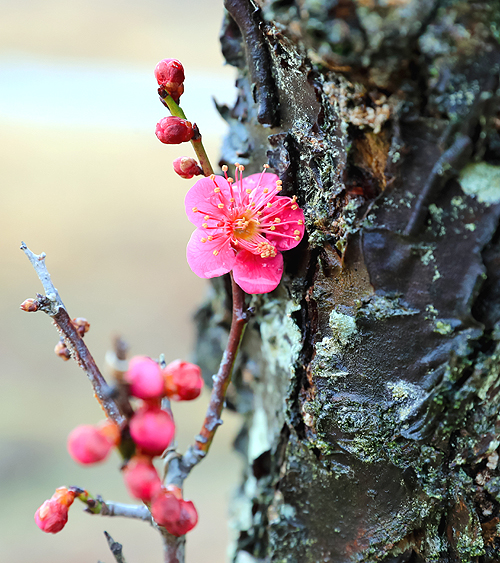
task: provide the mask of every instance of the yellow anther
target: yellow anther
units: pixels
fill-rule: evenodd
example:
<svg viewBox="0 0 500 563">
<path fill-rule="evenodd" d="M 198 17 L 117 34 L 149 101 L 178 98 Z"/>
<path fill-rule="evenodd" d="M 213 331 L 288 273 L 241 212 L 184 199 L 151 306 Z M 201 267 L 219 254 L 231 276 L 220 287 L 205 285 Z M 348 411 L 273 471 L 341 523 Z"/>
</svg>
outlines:
<svg viewBox="0 0 500 563">
<path fill-rule="evenodd" d="M 192 211 L 196 213 L 197 211 L 198 213 L 198 208 L 197 207 L 193 207 L 192 210 Z"/>
<path fill-rule="evenodd" d="M 202 226 L 202 227 L 206 229 L 207 227 L 208 229 L 208 224 L 207 223 L 203 223 Z"/>
<path fill-rule="evenodd" d="M 276 223 L 280 223 L 281 221 L 281 219 L 277 217 L 274 219 L 275 224 Z"/>
<path fill-rule="evenodd" d="M 219 252 L 218 250 L 214 250 L 213 253 L 214 256 L 216 256 L 220 253 Z"/>
<path fill-rule="evenodd" d="M 300 241 L 300 236 L 296 236 L 293 238 L 297 241 Z"/>
<path fill-rule="evenodd" d="M 228 177 L 227 180 L 229 184 L 234 183 L 234 179 L 232 177 Z"/>
<path fill-rule="evenodd" d="M 300 235 L 300 231 L 298 230 L 294 230 L 294 233 L 292 234 L 296 235 Z"/>
<path fill-rule="evenodd" d="M 209 215 L 205 215 L 204 218 L 204 220 L 206 220 L 210 219 L 210 216 Z"/>
<path fill-rule="evenodd" d="M 220 203 L 216 206 L 220 209 L 223 209 L 224 208 L 224 204 Z"/>
<path fill-rule="evenodd" d="M 245 190 L 247 194 L 250 194 L 252 190 L 248 188 Z"/>
<path fill-rule="evenodd" d="M 299 220 L 296 222 L 300 225 L 303 225 L 304 223 L 304 221 L 303 220 Z"/>
<path fill-rule="evenodd" d="M 257 215 L 260 215 L 258 216 L 262 215 L 262 211 L 257 211 Z"/>
<path fill-rule="evenodd" d="M 208 241 L 213 241 L 213 236 L 208 236 Z"/>
<path fill-rule="evenodd" d="M 242 172 L 246 169 L 245 168 L 243 165 L 239 165 L 237 166 L 239 171 Z"/>
<path fill-rule="evenodd" d="M 230 202 L 235 202 L 235 198 L 230 198 Z"/>
<path fill-rule="evenodd" d="M 281 186 L 277 186 L 276 188 L 276 192 L 278 192 L 282 191 L 282 187 Z"/>
<path fill-rule="evenodd" d="M 204 236 L 202 239 L 201 237 L 201 242 L 204 243 L 208 242 L 207 241 L 207 240 Z"/>
<path fill-rule="evenodd" d="M 269 190 L 267 189 L 269 188 L 265 188 L 263 191 L 264 194 L 267 194 Z"/>
<path fill-rule="evenodd" d="M 273 231 L 277 228 L 273 225 L 272 225 L 268 228 L 272 231 Z"/>
<path fill-rule="evenodd" d="M 219 187 L 215 187 L 217 188 L 214 188 L 214 193 L 220 193 L 220 191 L 221 191 Z"/>
<path fill-rule="evenodd" d="M 281 186 L 282 184 L 282 180 L 278 179 L 277 181 L 276 179 L 276 186 Z"/>
<path fill-rule="evenodd" d="M 215 180 L 215 174 L 212 174 L 208 177 L 213 181 Z"/>
<path fill-rule="evenodd" d="M 268 202 L 266 206 L 269 208 L 272 207 L 272 203 L 270 202 Z"/>
<path fill-rule="evenodd" d="M 264 169 L 268 169 L 269 167 L 269 165 L 268 164 L 264 164 L 263 167 Z"/>
<path fill-rule="evenodd" d="M 228 170 L 228 166 L 226 165 L 224 165 L 221 167 L 223 172 L 227 172 Z"/>
<path fill-rule="evenodd" d="M 250 205 L 250 207 L 255 207 L 256 205 L 256 203 L 255 202 L 251 202 Z"/>
<path fill-rule="evenodd" d="M 293 210 L 296 210 L 298 207 L 299 206 L 295 204 L 291 206 L 292 211 Z"/>
<path fill-rule="evenodd" d="M 295 195 L 292 197 L 292 202 L 296 202 L 297 198 Z"/>
</svg>

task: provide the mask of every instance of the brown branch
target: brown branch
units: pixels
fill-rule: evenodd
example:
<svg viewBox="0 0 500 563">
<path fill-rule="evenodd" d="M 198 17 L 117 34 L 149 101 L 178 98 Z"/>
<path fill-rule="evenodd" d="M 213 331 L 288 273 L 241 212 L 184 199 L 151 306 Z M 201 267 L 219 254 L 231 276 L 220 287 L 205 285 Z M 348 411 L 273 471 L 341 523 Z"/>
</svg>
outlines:
<svg viewBox="0 0 500 563">
<path fill-rule="evenodd" d="M 263 30 L 264 24 L 260 8 L 251 0 L 224 0 L 224 6 L 239 28 L 242 35 L 245 48 L 247 65 L 252 81 L 255 86 L 255 93 L 259 107 L 257 119 L 259 123 L 274 127 L 279 125 L 279 103 L 272 71 L 271 59 Z"/>
<path fill-rule="evenodd" d="M 214 379 L 210 400 L 200 434 L 196 438 L 194 446 L 190 447 L 179 464 L 179 468 L 188 474 L 191 469 L 205 457 L 208 452 L 218 426 L 222 425 L 221 415 L 225 401 L 226 391 L 231 379 L 233 368 L 250 314 L 245 305 L 245 294 L 231 276 L 233 301 L 233 310 L 231 327 L 226 348 L 217 374 Z"/>
<path fill-rule="evenodd" d="M 112 420 L 122 429 L 126 426 L 127 421 L 116 402 L 110 395 L 108 386 L 95 361 L 83 340 L 73 324 L 61 299 L 51 280 L 50 275 L 45 264 L 45 253 L 38 255 L 34 254 L 23 242 L 21 248 L 30 260 L 44 288 L 46 296 L 37 295 L 37 308 L 45 312 L 52 317 L 53 321 L 71 355 L 87 375 L 92 385 L 96 397 L 106 414 L 108 418 Z"/>
</svg>

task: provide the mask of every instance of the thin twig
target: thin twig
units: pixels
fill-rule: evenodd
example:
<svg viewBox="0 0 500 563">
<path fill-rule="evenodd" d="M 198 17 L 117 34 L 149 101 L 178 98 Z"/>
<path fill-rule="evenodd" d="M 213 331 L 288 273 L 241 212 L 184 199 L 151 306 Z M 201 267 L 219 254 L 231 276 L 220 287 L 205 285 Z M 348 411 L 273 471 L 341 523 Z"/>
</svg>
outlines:
<svg viewBox="0 0 500 563">
<path fill-rule="evenodd" d="M 133 519 L 138 519 L 152 524 L 152 517 L 150 511 L 146 505 L 134 505 L 109 501 L 104 501 L 99 495 L 95 498 L 85 490 L 77 487 L 71 487 L 77 494 L 79 500 L 86 505 L 86 512 L 97 515 L 114 517 L 115 516 Z"/>
<path fill-rule="evenodd" d="M 263 29 L 264 23 L 259 6 L 252 0 L 224 0 L 224 6 L 238 26 L 243 37 L 243 43 L 245 47 L 247 66 L 249 70 L 251 79 L 255 87 L 255 92 L 259 106 L 257 119 L 259 123 L 271 126 L 279 126 L 279 102 L 276 89 L 271 58 Z"/>
<path fill-rule="evenodd" d="M 37 299 L 39 309 L 51 316 L 56 327 L 63 338 L 66 346 L 72 356 L 87 375 L 93 387 L 96 398 L 109 418 L 115 422 L 122 430 L 125 426 L 127 421 L 116 402 L 110 395 L 108 391 L 109 387 L 106 382 L 89 350 L 73 324 L 56 289 L 53 284 L 45 263 L 45 253 L 38 255 L 34 254 L 23 241 L 21 248 L 30 260 L 44 288 L 46 297 L 39 295 Z"/>
<path fill-rule="evenodd" d="M 235 361 L 250 315 L 245 304 L 245 294 L 231 276 L 233 301 L 233 310 L 231 327 L 226 348 L 217 374 L 214 379 L 210 400 L 200 434 L 196 438 L 194 446 L 190 447 L 182 459 L 182 466 L 187 473 L 206 456 L 215 434 L 217 427 L 222 424 L 221 415 L 225 402 L 226 391 L 230 382 Z"/>
<path fill-rule="evenodd" d="M 214 173 L 211 163 L 202 142 L 202 136 L 196 124 L 193 125 L 194 135 L 191 140 L 191 144 L 195 152 L 205 176 L 207 177 Z M 161 88 L 159 88 L 158 91 L 161 101 L 165 107 L 167 107 L 172 115 L 187 120 L 187 118 L 182 108 L 175 102 L 170 94 Z"/>
<path fill-rule="evenodd" d="M 117 563 L 127 563 L 122 553 L 123 546 L 119 543 L 114 541 L 112 537 L 105 531 L 104 532 L 105 536 L 109 547 Z"/>
</svg>

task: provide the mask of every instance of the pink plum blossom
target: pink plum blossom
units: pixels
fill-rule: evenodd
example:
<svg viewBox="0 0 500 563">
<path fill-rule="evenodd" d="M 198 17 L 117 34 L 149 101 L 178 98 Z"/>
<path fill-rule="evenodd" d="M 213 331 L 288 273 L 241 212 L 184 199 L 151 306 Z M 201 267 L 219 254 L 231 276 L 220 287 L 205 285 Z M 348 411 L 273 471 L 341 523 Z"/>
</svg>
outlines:
<svg viewBox="0 0 500 563">
<path fill-rule="evenodd" d="M 283 269 L 283 258 L 281 253 L 298 245 L 304 234 L 304 216 L 295 199 L 277 195 L 281 189 L 281 182 L 275 174 L 267 173 L 255 174 L 242 178 L 243 166 L 236 168 L 236 183 L 231 179 L 213 175 L 198 180 L 186 195 L 185 204 L 188 218 L 197 228 L 192 235 L 187 248 L 187 260 L 194 273 L 203 278 L 220 276 L 232 270 L 235 282 L 248 294 L 266 293 L 275 289 L 281 280 Z"/>
</svg>

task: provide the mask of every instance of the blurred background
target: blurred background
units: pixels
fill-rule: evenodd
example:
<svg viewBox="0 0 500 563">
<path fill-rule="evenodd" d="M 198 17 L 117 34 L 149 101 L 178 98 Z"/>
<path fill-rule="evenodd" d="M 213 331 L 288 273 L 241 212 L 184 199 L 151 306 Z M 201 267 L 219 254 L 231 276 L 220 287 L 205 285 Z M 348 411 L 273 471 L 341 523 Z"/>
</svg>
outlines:
<svg viewBox="0 0 500 563">
<path fill-rule="evenodd" d="M 0 376 L 2 384 L 0 420 L 0 560 L 9 562 L 66 563 L 112 562 L 102 530 L 123 544 L 128 563 L 150 563 L 162 561 L 160 536 L 142 522 L 86 515 L 75 503 L 65 530 L 54 536 L 39 531 L 32 518 L 36 509 L 60 485 L 78 485 L 109 500 L 131 502 L 117 470 L 120 461 L 116 454 L 104 464 L 83 468 L 76 465 L 66 452 L 66 436 L 76 425 L 97 423 L 103 418 L 86 378 L 73 362 L 62 362 L 52 351 L 59 338 L 47 315 L 22 313 L 18 304 L 42 289 L 35 272 L 18 246 L 23 239 L 35 253 L 46 252 L 49 271 L 71 316 L 85 316 L 92 326 L 85 340 L 101 368 L 105 369 L 104 357 L 115 333 L 127 339 L 133 354 L 189 359 L 194 337 L 192 316 L 209 285 L 190 272 L 185 260 L 185 247 L 193 228 L 184 215 L 183 198 L 192 181 L 179 179 L 170 166 L 175 157 L 193 154 L 189 144 L 171 147 L 160 144 L 154 134 L 155 123 L 167 114 L 157 97 L 153 69 L 160 58 L 180 58 L 186 70 L 186 92 L 181 101 L 188 118 L 198 123 L 213 163 L 217 162 L 225 126 L 213 107 L 212 94 L 221 102 L 233 102 L 234 70 L 223 65 L 218 38 L 222 15 L 222 0 L 0 0 Z M 228 541 L 227 512 L 232 492 L 238 481 L 240 462 L 230 448 L 239 426 L 238 418 L 227 411 L 210 455 L 192 474 L 186 485 L 186 498 L 194 501 L 200 516 L 199 526 L 188 536 L 187 562 L 224 563 Z M 174 404 L 182 452 L 199 430 L 207 402 L 208 392 L 191 404 Z"/>
</svg>

